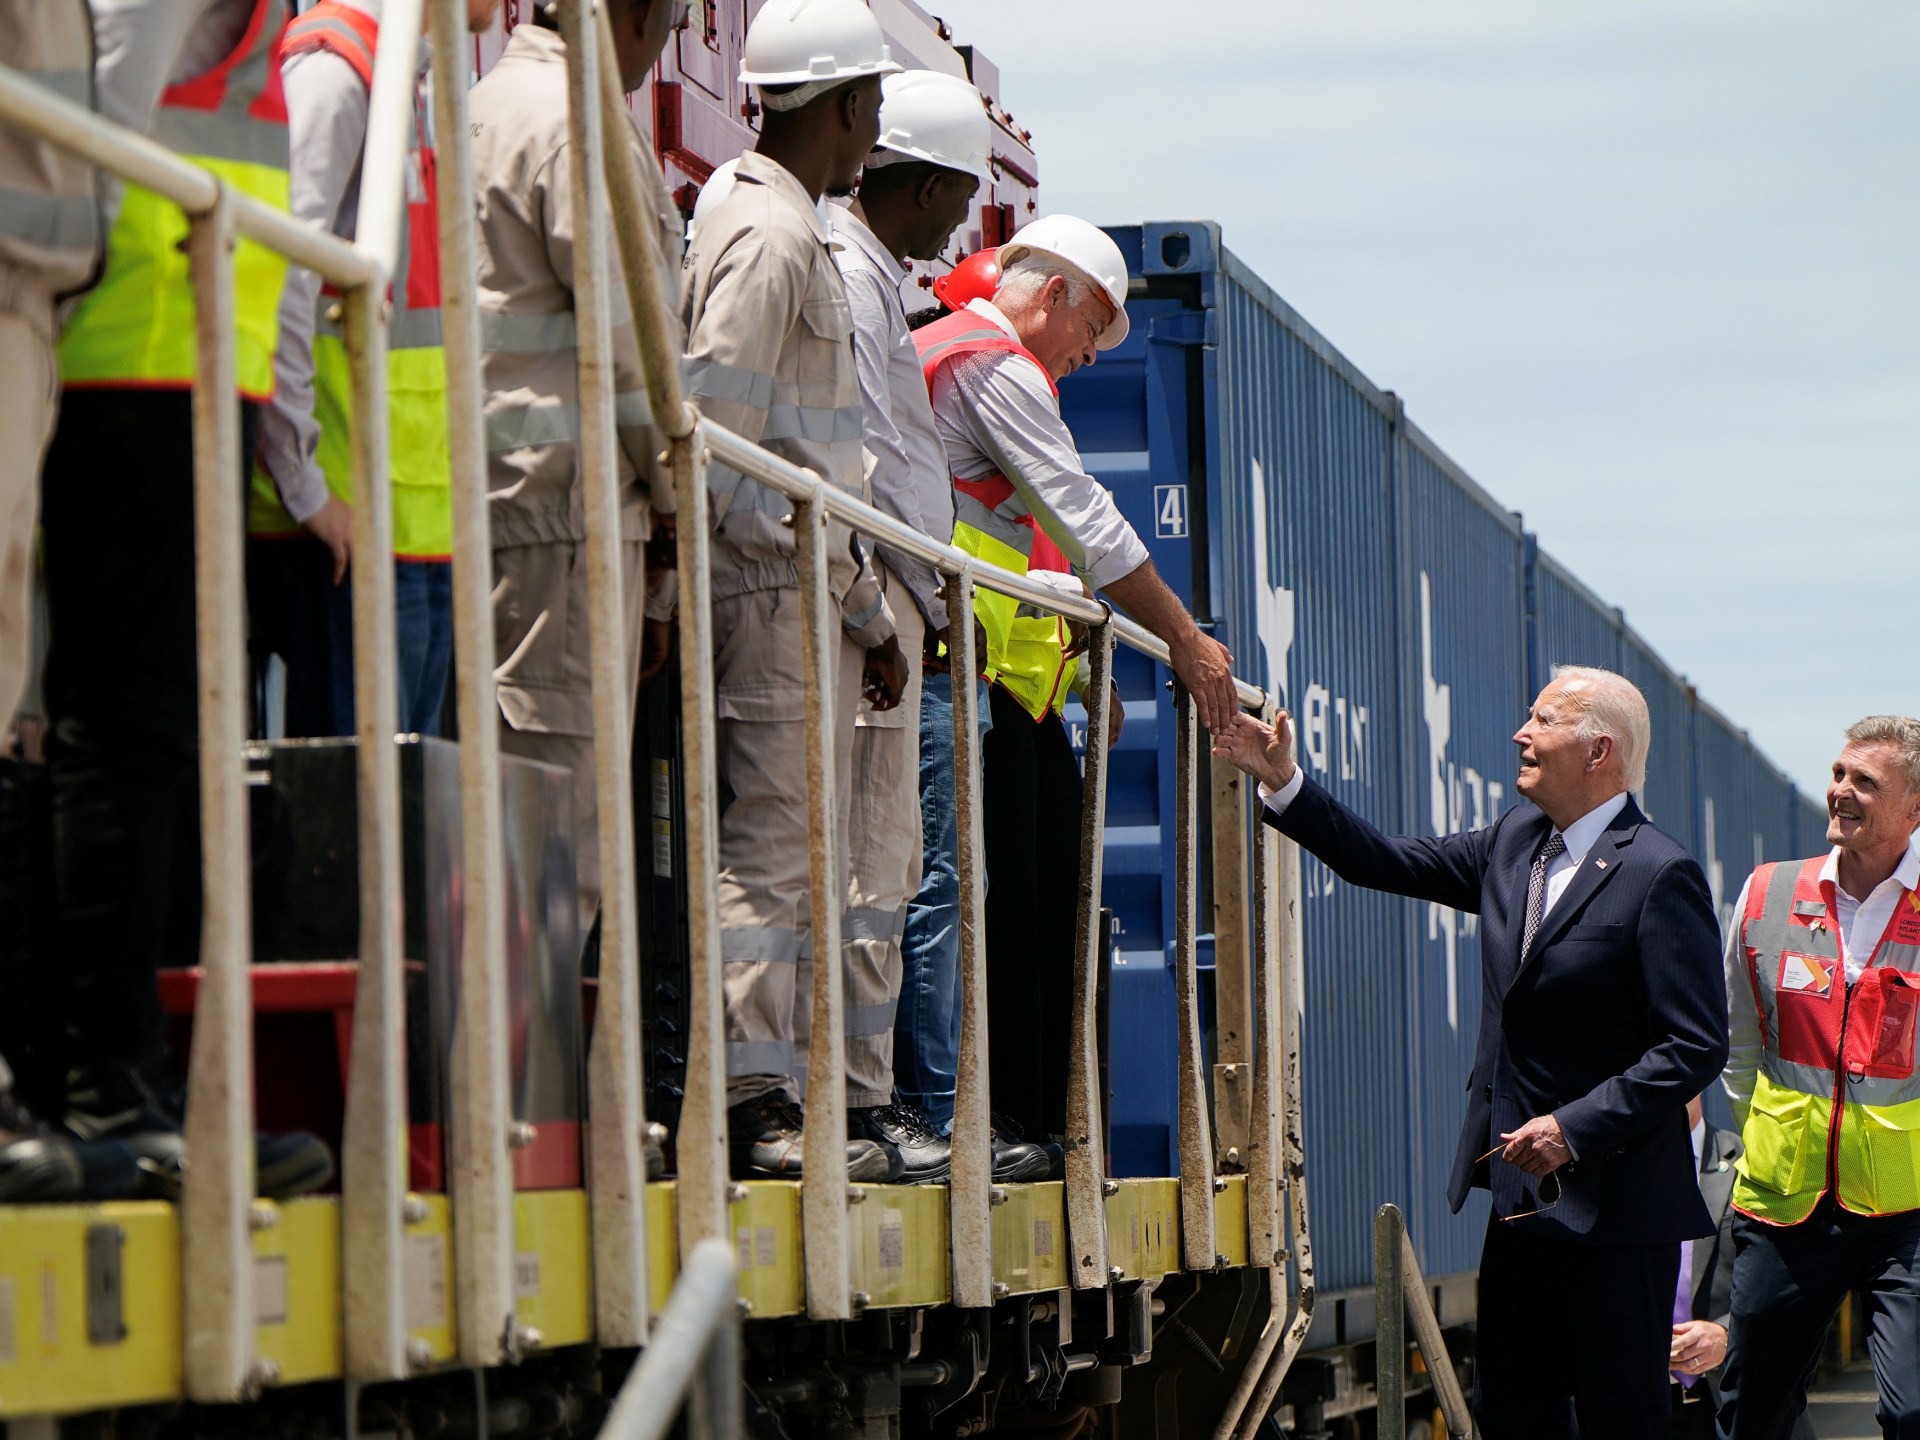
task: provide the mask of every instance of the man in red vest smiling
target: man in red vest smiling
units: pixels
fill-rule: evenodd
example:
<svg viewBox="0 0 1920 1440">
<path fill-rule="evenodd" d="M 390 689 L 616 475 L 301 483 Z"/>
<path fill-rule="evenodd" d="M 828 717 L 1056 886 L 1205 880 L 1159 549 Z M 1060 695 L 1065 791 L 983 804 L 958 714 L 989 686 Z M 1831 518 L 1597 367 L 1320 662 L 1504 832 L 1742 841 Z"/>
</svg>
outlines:
<svg viewBox="0 0 1920 1440">
<path fill-rule="evenodd" d="M 1920 719 L 1882 714 L 1849 726 L 1827 790 L 1829 854 L 1757 868 L 1737 902 L 1725 945 L 1731 1044 L 1724 1080 L 1745 1145 L 1731 1202 L 1738 1211 L 1730 1336 L 1719 1426 L 1735 1440 L 1789 1436 L 1831 1319 L 1850 1290 L 1869 1295 L 1870 1347 L 1880 1395 L 1879 1418 L 1886 1436 L 1920 1437 L 1920 1074 L 1916 1074 L 1916 1021 L 1920 1002 Z"/>
</svg>

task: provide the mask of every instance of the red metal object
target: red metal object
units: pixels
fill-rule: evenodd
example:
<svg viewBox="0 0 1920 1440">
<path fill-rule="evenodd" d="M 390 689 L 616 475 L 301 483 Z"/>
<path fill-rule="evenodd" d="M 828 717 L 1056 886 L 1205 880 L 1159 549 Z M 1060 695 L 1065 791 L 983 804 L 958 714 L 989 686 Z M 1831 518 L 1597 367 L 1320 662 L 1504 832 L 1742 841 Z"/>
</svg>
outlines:
<svg viewBox="0 0 1920 1440">
<path fill-rule="evenodd" d="M 264 1129 L 309 1129 L 338 1149 L 351 1046 L 353 1000 L 357 984 L 357 962 L 258 964 L 251 972 L 256 1028 L 259 1120 Z M 513 1153 L 514 1185 L 519 1190 L 578 1188 L 583 1182 L 581 1125 L 575 1120 L 536 1122 L 533 1143 Z M 437 1121 L 415 1121 L 408 1126 L 409 1188 L 435 1193 L 446 1188 L 445 1128 Z M 190 1026 L 203 971 L 195 968 L 160 971 L 158 987 L 162 1008 L 175 1022 L 182 1052 L 190 1041 Z M 337 1072 L 325 1065 L 326 1058 L 337 1062 Z M 409 961 L 409 972 L 424 968 Z"/>
</svg>

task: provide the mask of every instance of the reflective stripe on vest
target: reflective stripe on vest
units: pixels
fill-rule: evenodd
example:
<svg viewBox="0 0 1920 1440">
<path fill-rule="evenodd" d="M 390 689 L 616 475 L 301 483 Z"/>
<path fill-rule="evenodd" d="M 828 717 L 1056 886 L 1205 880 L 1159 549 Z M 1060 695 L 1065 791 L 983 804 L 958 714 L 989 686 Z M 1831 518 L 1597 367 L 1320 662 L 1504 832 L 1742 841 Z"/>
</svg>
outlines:
<svg viewBox="0 0 1920 1440">
<path fill-rule="evenodd" d="M 1749 882 L 1748 904 L 1739 924 L 1749 983 L 1761 1020 L 1763 1054 L 1745 1129 L 1733 1204 L 1757 1220 L 1790 1225 L 1806 1218 L 1830 1188 L 1845 1209 L 1868 1215 L 1920 1210 L 1920 1074 L 1916 1074 L 1916 1017 L 1920 1015 L 1920 893 L 1903 892 L 1859 979 L 1847 983 L 1834 886 L 1821 880 L 1824 856 L 1796 863 L 1761 866 Z"/>
<path fill-rule="evenodd" d="M 416 139 L 410 154 L 406 217 L 396 258 L 396 274 L 405 280 L 393 287 L 387 362 L 390 473 L 395 555 L 404 559 L 437 560 L 451 556 L 452 530 L 446 400 L 446 369 L 442 333 L 435 166 L 423 96 L 415 90 Z M 333 496 L 349 502 L 352 494 L 351 377 L 338 313 L 339 293 L 327 285 L 318 297 L 313 343 L 314 414 L 319 430 L 315 459 Z M 289 56 L 322 50 L 345 60 L 370 91 L 379 26 L 370 16 L 334 0 L 323 0 L 289 28 L 284 49 Z M 272 479 L 256 467 L 249 509 L 249 531 L 257 535 L 287 534 L 299 528 L 283 507 Z"/>
<path fill-rule="evenodd" d="M 1036 721 L 1063 704 L 1078 662 L 1065 654 L 1070 632 L 1064 620 L 982 587 L 976 588 L 974 609 L 987 638 L 986 672 L 989 679 L 1004 686 Z M 954 546 L 964 552 L 1020 574 L 1039 572 L 1073 573 L 1065 555 L 1030 514 L 1012 509 L 1018 491 L 1005 476 L 997 473 L 967 482 L 954 477 L 955 505 Z M 913 332 L 929 394 L 941 369 L 968 355 L 986 352 L 1020 355 L 1035 365 L 1057 397 L 1057 387 L 1037 358 L 995 324 L 964 309 Z"/>
<path fill-rule="evenodd" d="M 195 310 L 184 243 L 190 228 L 181 209 L 140 186 L 128 185 L 108 240 L 106 269 L 99 284 L 81 301 L 65 329 L 60 350 L 63 382 L 71 386 L 191 388 L 195 365 Z M 164 91 L 151 136 L 219 176 L 230 188 L 283 211 L 288 208 L 288 133 L 279 70 L 283 14 L 279 0 L 257 0 L 246 31 L 231 54 L 205 73 Z M 234 251 L 235 372 L 238 391 L 251 399 L 266 399 L 272 392 L 279 303 L 287 267 L 283 256 L 242 237 Z"/>
</svg>

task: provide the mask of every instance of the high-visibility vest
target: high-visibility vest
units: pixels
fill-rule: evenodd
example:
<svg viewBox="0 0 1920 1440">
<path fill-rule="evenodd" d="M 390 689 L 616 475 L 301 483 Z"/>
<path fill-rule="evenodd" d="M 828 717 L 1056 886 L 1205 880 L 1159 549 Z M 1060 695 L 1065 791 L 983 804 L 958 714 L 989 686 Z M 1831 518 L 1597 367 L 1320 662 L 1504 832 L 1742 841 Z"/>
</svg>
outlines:
<svg viewBox="0 0 1920 1440">
<path fill-rule="evenodd" d="M 1920 1210 L 1920 1075 L 1916 1075 L 1916 1015 L 1920 1013 L 1920 892 L 1903 892 L 1866 968 L 1851 985 L 1846 981 L 1834 887 L 1821 881 L 1824 856 L 1798 862 L 1760 866 L 1751 877 L 1741 936 L 1750 985 L 1761 1019 L 1764 1048 L 1747 1119 L 1732 1204 L 1755 1219 L 1786 1226 L 1805 1219 L 1830 1189 L 1847 1211 L 1873 1215 Z"/>
<path fill-rule="evenodd" d="M 986 672 L 989 679 L 1004 686 L 1036 720 L 1061 707 L 1074 678 L 1077 661 L 1066 654 L 1070 634 L 1064 619 L 978 586 L 973 607 L 987 638 Z M 1006 476 L 996 473 L 967 482 L 955 477 L 954 546 L 966 553 L 1022 575 L 1034 572 L 1072 573 L 1071 563 L 1030 513 L 1015 513 L 1011 505 L 1018 492 Z M 1036 357 L 989 320 L 969 310 L 960 310 L 913 333 L 930 395 L 938 372 L 962 357 L 985 351 L 1022 356 L 1037 368 L 1057 397 L 1057 386 Z"/>
<path fill-rule="evenodd" d="M 195 365 L 195 308 L 184 244 L 190 228 L 183 210 L 140 186 L 128 185 L 108 239 L 106 268 L 99 284 L 79 303 L 64 332 L 59 354 L 64 385 L 76 388 L 191 388 Z M 234 50 L 215 67 L 163 91 L 151 137 L 215 173 L 232 189 L 283 211 L 289 207 L 287 118 L 280 78 L 280 49 L 285 17 L 280 0 L 257 0 L 245 31 Z M 233 256 L 236 378 L 240 394 L 259 401 L 271 396 L 279 307 L 288 262 L 276 252 L 242 237 Z"/>
<path fill-rule="evenodd" d="M 416 91 L 416 142 L 410 154 L 406 216 L 395 273 L 405 281 L 393 286 L 387 365 L 390 471 L 395 555 L 412 560 L 445 560 L 451 556 L 452 540 L 445 355 L 442 337 L 435 160 L 422 99 Z M 351 379 L 339 315 L 339 290 L 324 285 L 318 297 L 313 342 L 314 416 L 319 430 L 315 458 L 332 494 L 346 502 L 352 498 Z M 345 59 L 370 92 L 379 25 L 371 16 L 333 0 L 323 0 L 289 28 L 284 48 L 288 57 L 321 49 Z M 267 536 L 293 533 L 299 528 L 283 506 L 272 478 L 256 466 L 249 508 L 249 532 Z"/>
</svg>

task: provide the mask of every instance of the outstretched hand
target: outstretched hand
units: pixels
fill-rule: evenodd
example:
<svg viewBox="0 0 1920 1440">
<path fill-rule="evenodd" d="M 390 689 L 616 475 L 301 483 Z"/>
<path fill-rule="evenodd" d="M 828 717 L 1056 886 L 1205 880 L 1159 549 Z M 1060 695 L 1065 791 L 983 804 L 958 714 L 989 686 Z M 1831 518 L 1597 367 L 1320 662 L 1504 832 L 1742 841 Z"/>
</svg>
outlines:
<svg viewBox="0 0 1920 1440">
<path fill-rule="evenodd" d="M 1236 710 L 1225 724 L 1214 730 L 1212 754 L 1229 762 L 1270 789 L 1278 790 L 1292 780 L 1296 767 L 1289 713 L 1284 711 L 1277 712 L 1274 726 L 1269 727 L 1245 712 Z"/>
</svg>

